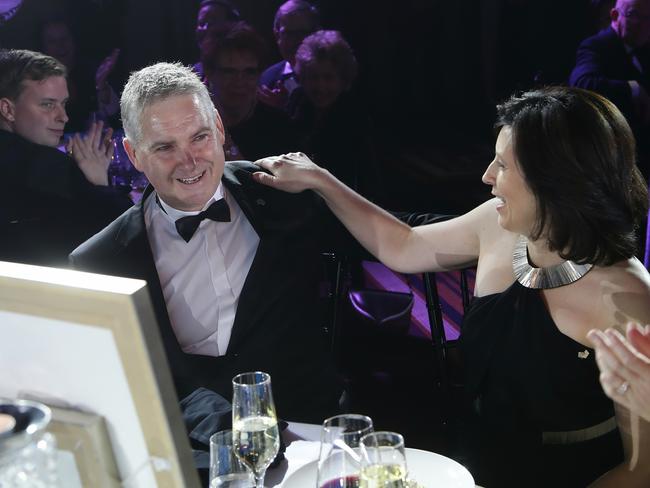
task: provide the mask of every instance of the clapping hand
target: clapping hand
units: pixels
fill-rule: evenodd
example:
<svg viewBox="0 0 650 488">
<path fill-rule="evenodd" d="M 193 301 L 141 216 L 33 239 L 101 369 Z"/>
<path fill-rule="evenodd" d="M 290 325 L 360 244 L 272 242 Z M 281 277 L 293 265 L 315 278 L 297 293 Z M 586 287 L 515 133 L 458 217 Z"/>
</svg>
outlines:
<svg viewBox="0 0 650 488">
<path fill-rule="evenodd" d="M 92 184 L 106 186 L 108 185 L 108 169 L 113 155 L 114 149 L 111 138 L 113 133 L 112 129 L 108 128 L 102 137 L 102 133 L 104 125 L 102 121 L 97 122 L 93 122 L 85 135 L 76 134 L 71 138 L 67 148 L 69 153 L 74 158 L 87 180 Z"/>
<path fill-rule="evenodd" d="M 298 152 L 269 157 L 258 160 L 254 163 L 270 173 L 259 172 L 253 173 L 253 178 L 258 182 L 291 193 L 298 193 L 308 189 L 316 189 L 319 179 L 325 171 L 314 163 L 302 152 Z"/>
<path fill-rule="evenodd" d="M 588 336 L 595 346 L 597 363 L 601 371 L 600 380 L 606 394 L 614 400 L 650 422 L 650 326 L 642 327 L 636 324 L 630 323 L 627 327 L 626 338 L 618 330 L 610 329 L 605 331 L 595 330 L 590 331 Z"/>
<path fill-rule="evenodd" d="M 108 77 L 111 73 L 116 65 L 120 50 L 116 48 L 112 50 L 111 54 L 102 61 L 97 70 L 95 76 L 95 84 L 98 95 L 107 104 L 110 97 L 110 92 L 107 92 L 110 88 L 107 82 Z"/>
</svg>

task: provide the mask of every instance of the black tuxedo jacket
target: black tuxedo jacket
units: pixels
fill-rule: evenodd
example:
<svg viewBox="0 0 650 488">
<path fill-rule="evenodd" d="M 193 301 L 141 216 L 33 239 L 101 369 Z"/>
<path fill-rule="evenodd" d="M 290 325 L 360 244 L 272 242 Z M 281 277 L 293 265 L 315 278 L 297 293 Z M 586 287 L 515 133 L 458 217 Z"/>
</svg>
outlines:
<svg viewBox="0 0 650 488">
<path fill-rule="evenodd" d="M 650 93 L 650 44 L 642 48 L 636 54 L 643 66 L 644 72 L 639 71 L 632 61 L 631 55 L 627 53 L 623 42 L 612 28 L 608 27 L 595 35 L 584 40 L 580 45 L 577 52 L 576 65 L 571 73 L 570 80 L 571 85 L 597 92 L 611 100 L 633 125 L 636 121 L 628 80 L 636 80 Z"/>
<path fill-rule="evenodd" d="M 254 182 L 250 175 L 259 168 L 247 162 L 228 162 L 225 167 L 222 182 L 239 205 L 260 237 L 258 249 L 241 293 L 229 345 L 225 356 L 215 357 L 187 354 L 182 351 L 172 329 L 147 236 L 142 203 L 132 207 L 106 228 L 71 253 L 72 265 L 82 270 L 146 280 L 179 398 L 183 397 L 199 387 L 207 387 L 230 400 L 232 394 L 231 378 L 239 372 L 258 370 L 270 372 L 278 415 L 286 419 L 319 422 L 336 411 L 342 389 L 328 356 L 319 321 L 318 285 L 322 274 L 321 248 L 333 218 L 313 193 L 290 194 L 274 190 Z M 142 202 L 152 195 L 152 188 L 145 190 Z"/>
</svg>

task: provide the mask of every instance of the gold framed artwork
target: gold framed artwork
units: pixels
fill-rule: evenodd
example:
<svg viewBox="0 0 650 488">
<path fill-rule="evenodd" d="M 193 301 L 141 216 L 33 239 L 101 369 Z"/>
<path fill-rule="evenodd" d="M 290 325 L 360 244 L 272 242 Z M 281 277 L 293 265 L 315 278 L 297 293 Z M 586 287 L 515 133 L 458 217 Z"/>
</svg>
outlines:
<svg viewBox="0 0 650 488">
<path fill-rule="evenodd" d="M 153 487 L 199 487 L 199 482 L 148 293 L 144 281 L 12 263 L 0 262 L 0 372 L 0 398 L 38 398 L 55 407 L 64 406 L 68 414 L 59 416 L 67 433 L 66 444 L 74 443 L 75 428 L 89 433 L 87 445 L 100 454 L 101 462 L 76 462 L 80 480 L 96 474 L 83 471 L 102 469 L 104 478 L 96 486 Z M 104 417 L 105 427 L 96 421 L 93 416 Z M 112 447 L 113 460 L 105 451 Z M 109 447 L 102 439 L 108 437 Z"/>
</svg>

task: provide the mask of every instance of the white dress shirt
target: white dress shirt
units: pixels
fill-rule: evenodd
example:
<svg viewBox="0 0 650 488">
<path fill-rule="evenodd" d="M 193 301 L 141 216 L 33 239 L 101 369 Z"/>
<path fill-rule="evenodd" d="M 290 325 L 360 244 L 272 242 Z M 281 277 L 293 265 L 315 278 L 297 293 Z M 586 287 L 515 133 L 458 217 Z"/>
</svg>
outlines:
<svg viewBox="0 0 650 488">
<path fill-rule="evenodd" d="M 231 222 L 220 222 L 204 219 L 189 242 L 178 235 L 174 224 L 178 218 L 199 213 L 180 211 L 169 206 L 159 196 L 160 206 L 154 193 L 145 202 L 145 222 L 149 240 L 172 327 L 183 351 L 187 353 L 214 356 L 220 356 L 226 353 L 230 339 L 240 294 L 254 258 L 259 242 L 259 237 L 235 200 L 226 193 L 220 183 L 214 196 L 206 203 L 203 210 L 219 198 L 225 198 L 230 208 Z"/>
</svg>

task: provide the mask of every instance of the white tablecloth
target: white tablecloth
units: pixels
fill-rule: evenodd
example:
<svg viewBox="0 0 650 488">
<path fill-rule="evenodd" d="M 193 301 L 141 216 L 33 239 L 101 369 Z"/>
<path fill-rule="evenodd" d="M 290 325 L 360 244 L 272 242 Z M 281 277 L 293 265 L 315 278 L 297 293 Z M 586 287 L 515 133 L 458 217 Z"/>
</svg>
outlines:
<svg viewBox="0 0 650 488">
<path fill-rule="evenodd" d="M 268 470 L 265 479 L 265 486 L 269 488 L 276 488 L 281 486 L 282 481 L 295 471 L 309 462 L 317 460 L 319 455 L 321 425 L 291 422 L 288 427 L 283 433 L 283 438 L 286 444 L 285 460 L 276 468 Z"/>
<path fill-rule="evenodd" d="M 295 471 L 309 462 L 317 460 L 319 455 L 320 441 L 320 425 L 291 422 L 288 427 L 283 433 L 283 438 L 286 444 L 285 460 L 276 468 L 268 470 L 265 479 L 265 486 L 268 488 L 279 488 L 284 480 Z M 482 488 L 477 485 L 476 488 Z"/>
</svg>

